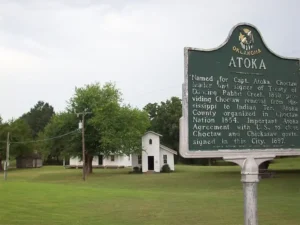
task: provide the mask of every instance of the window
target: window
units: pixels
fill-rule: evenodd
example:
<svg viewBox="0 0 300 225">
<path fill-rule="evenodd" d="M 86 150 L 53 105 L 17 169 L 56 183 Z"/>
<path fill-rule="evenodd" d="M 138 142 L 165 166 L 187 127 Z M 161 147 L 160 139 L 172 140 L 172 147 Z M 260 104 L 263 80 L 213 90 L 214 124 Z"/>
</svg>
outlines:
<svg viewBox="0 0 300 225">
<path fill-rule="evenodd" d="M 149 143 L 151 146 L 152 142 L 152 139 L 149 139 Z"/>
<path fill-rule="evenodd" d="M 141 155 L 138 155 L 138 164 L 142 164 L 142 159 Z"/>
<path fill-rule="evenodd" d="M 130 154 L 128 157 L 128 161 L 130 161 Z"/>
<path fill-rule="evenodd" d="M 111 161 L 114 161 L 115 159 L 114 155 L 111 155 Z"/>
<path fill-rule="evenodd" d="M 164 164 L 167 164 L 167 155 L 163 155 L 163 160 Z"/>
</svg>

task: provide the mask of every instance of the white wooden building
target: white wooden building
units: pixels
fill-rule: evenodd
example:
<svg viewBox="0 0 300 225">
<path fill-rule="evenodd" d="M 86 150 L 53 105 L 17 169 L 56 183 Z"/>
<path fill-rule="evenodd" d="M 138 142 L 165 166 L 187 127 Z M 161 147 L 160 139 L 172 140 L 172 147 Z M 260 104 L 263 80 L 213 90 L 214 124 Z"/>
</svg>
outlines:
<svg viewBox="0 0 300 225">
<path fill-rule="evenodd" d="M 99 168 L 103 167 L 107 168 L 108 167 L 133 167 L 131 168 L 138 167 L 142 168 L 142 172 L 160 172 L 164 164 L 168 164 L 171 170 L 173 171 L 175 170 L 174 161 L 174 155 L 177 155 L 177 152 L 161 144 L 160 143 L 160 137 L 163 135 L 150 131 L 144 134 L 142 138 L 142 144 L 143 150 L 141 155 L 112 155 L 105 157 L 102 155 L 97 155 L 93 157 L 92 165 Z M 69 167 L 82 167 L 82 161 L 77 157 L 70 157 Z"/>
<path fill-rule="evenodd" d="M 142 138 L 142 145 L 144 150 L 141 155 L 133 155 L 132 158 L 132 167 L 142 167 L 142 172 L 160 172 L 164 164 L 168 164 L 171 170 L 173 171 L 175 170 L 174 161 L 174 155 L 177 155 L 177 152 L 161 144 L 160 143 L 160 137 L 163 136 L 159 134 L 151 131 L 148 131 Z"/>
<path fill-rule="evenodd" d="M 102 155 L 97 155 L 93 157 L 92 166 L 95 167 L 119 167 L 117 168 L 124 167 L 131 167 L 132 165 L 132 157 L 130 154 L 129 156 L 125 155 L 111 155 L 107 157 L 105 157 Z M 70 158 L 69 167 L 82 167 L 83 163 L 80 159 L 79 157 L 72 157 Z"/>
</svg>

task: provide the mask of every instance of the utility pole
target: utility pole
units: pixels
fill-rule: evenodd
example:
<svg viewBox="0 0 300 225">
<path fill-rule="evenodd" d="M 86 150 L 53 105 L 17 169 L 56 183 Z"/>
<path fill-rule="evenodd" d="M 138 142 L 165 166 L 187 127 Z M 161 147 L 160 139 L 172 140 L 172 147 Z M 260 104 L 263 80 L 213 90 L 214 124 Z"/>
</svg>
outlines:
<svg viewBox="0 0 300 225">
<path fill-rule="evenodd" d="M 6 155 L 6 159 L 4 167 L 4 180 L 7 180 L 7 174 L 9 159 L 9 153 L 10 143 L 9 136 L 9 132 L 8 132 L 7 136 L 7 140 Z"/>
<path fill-rule="evenodd" d="M 83 178 L 84 182 L 86 178 L 86 173 L 85 156 L 85 117 L 87 114 L 91 114 L 93 112 L 88 112 L 87 109 L 88 111 L 87 107 L 83 112 L 77 113 L 75 112 L 77 115 L 78 118 L 80 114 L 82 117 L 82 122 L 81 127 L 79 126 L 82 130 L 82 153 L 83 169 Z"/>
</svg>

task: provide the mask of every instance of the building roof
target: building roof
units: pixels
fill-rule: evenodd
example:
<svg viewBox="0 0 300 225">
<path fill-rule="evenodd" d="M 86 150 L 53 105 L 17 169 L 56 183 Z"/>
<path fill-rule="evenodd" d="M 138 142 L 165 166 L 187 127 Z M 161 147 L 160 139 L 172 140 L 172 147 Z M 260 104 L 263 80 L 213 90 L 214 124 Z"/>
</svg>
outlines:
<svg viewBox="0 0 300 225">
<path fill-rule="evenodd" d="M 177 152 L 176 151 L 165 146 L 160 144 L 160 148 L 173 154 L 177 155 Z"/>
<path fill-rule="evenodd" d="M 42 154 L 34 153 L 28 153 L 26 154 L 17 156 L 16 159 L 40 159 L 42 158 L 41 155 Z"/>
<path fill-rule="evenodd" d="M 148 134 L 149 133 L 162 137 L 162 135 L 152 131 L 147 131 L 144 135 Z"/>
</svg>

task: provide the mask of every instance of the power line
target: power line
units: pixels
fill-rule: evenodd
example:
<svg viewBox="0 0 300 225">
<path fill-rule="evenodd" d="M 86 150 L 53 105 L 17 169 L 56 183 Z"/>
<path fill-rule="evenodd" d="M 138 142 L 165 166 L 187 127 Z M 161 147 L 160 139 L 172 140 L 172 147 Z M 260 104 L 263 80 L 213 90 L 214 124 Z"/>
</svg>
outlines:
<svg viewBox="0 0 300 225">
<path fill-rule="evenodd" d="M 68 135 L 79 131 L 79 129 L 77 129 L 75 130 L 70 132 L 57 136 L 44 139 L 31 141 L 26 141 L 10 142 L 11 143 L 23 143 L 21 144 L 28 143 L 33 143 L 46 141 L 55 139 L 63 137 Z M 1 143 L 5 143 L 7 142 L 1 141 L 0 142 Z"/>
</svg>

